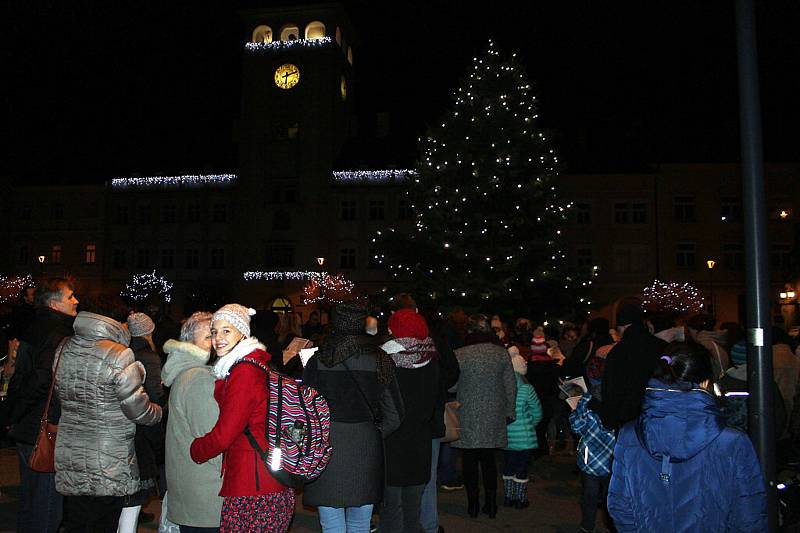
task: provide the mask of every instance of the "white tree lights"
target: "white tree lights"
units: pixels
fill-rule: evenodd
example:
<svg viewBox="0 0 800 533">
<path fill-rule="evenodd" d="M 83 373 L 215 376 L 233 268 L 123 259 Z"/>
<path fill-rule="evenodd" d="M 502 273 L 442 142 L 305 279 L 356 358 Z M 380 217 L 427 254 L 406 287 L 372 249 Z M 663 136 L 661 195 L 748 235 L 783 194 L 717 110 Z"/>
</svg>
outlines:
<svg viewBox="0 0 800 533">
<path fill-rule="evenodd" d="M 668 282 L 654 280 L 651 285 L 643 289 L 643 307 L 652 313 L 700 313 L 703 308 L 703 300 L 697 289 L 688 283 Z"/>
<path fill-rule="evenodd" d="M 158 275 L 154 271 L 151 273 L 134 275 L 133 278 L 119 294 L 124 298 L 137 302 L 146 300 L 149 296 L 157 294 L 164 298 L 167 303 L 171 302 L 171 292 L 174 285 L 163 277 Z"/>
<path fill-rule="evenodd" d="M 34 286 L 33 280 L 31 274 L 27 274 L 20 276 L 8 276 L 0 275 L 0 303 L 4 304 L 12 302 L 18 298 L 23 288 L 27 286 Z"/>
</svg>

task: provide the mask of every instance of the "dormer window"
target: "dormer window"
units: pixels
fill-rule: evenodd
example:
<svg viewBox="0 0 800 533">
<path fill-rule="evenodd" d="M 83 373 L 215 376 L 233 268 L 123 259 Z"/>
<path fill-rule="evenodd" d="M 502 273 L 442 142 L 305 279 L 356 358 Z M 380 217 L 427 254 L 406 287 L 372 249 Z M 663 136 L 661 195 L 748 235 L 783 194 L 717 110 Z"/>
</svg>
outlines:
<svg viewBox="0 0 800 533">
<path fill-rule="evenodd" d="M 323 39 L 326 35 L 326 30 L 325 25 L 319 21 L 315 21 L 310 23 L 306 26 L 305 33 L 305 39 L 310 40 Z"/>
<path fill-rule="evenodd" d="M 252 35 L 252 43 L 271 43 L 273 40 L 273 34 L 272 30 L 269 26 L 261 25 L 256 27 Z"/>
<path fill-rule="evenodd" d="M 283 27 L 281 31 L 281 41 L 293 41 L 299 39 L 300 32 L 298 26 L 294 24 L 290 24 Z"/>
</svg>

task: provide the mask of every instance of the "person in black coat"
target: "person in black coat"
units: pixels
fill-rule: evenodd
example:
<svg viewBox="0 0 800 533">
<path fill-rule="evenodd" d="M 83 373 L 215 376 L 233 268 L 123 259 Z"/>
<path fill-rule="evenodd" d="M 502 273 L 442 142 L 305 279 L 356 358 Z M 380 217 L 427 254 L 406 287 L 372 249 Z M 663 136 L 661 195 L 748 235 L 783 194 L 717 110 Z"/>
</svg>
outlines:
<svg viewBox="0 0 800 533">
<path fill-rule="evenodd" d="M 648 380 L 652 376 L 667 343 L 651 334 L 644 322 L 642 309 L 636 304 L 626 304 L 617 312 L 617 328 L 623 337 L 609 353 L 606 359 L 601 389 L 603 401 L 593 398 L 588 406 L 599 415 L 605 427 L 611 429 L 617 429 L 626 423 L 637 418 L 640 412 Z"/>
</svg>

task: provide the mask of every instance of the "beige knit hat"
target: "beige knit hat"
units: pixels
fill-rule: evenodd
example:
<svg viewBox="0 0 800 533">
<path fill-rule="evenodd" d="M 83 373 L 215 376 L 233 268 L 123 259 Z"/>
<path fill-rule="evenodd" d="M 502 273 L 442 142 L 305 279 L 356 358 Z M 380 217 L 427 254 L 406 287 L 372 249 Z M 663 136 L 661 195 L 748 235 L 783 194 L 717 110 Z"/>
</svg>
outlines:
<svg viewBox="0 0 800 533">
<path fill-rule="evenodd" d="M 212 317 L 212 322 L 219 320 L 225 320 L 235 327 L 244 337 L 250 337 L 250 317 L 256 314 L 256 310 L 237 304 L 226 304 L 214 313 Z"/>
<path fill-rule="evenodd" d="M 144 313 L 137 312 L 127 316 L 127 323 L 129 331 L 132 337 L 142 337 L 154 333 L 155 325 L 151 318 Z"/>
<path fill-rule="evenodd" d="M 512 363 L 514 371 L 519 374 L 524 376 L 527 372 L 527 364 L 524 358 L 520 355 L 512 355 Z"/>
</svg>

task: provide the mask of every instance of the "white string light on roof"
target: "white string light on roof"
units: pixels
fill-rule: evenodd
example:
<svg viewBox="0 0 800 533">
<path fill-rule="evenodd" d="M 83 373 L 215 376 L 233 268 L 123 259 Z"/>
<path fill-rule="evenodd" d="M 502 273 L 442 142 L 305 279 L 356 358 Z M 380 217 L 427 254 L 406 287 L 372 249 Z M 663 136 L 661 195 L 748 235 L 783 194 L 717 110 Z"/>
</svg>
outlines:
<svg viewBox="0 0 800 533">
<path fill-rule="evenodd" d="M 387 182 L 391 180 L 398 181 L 404 181 L 411 177 L 417 176 L 417 172 L 409 169 L 400 169 L 396 170 L 376 170 L 362 171 L 358 170 L 338 171 L 334 171 L 333 174 L 335 181 L 344 183 L 361 182 L 369 182 L 380 183 Z"/>
<path fill-rule="evenodd" d="M 137 177 L 117 178 L 111 180 L 111 187 L 114 189 L 124 190 L 129 189 L 155 189 L 159 188 L 163 189 L 178 188 L 196 188 L 208 186 L 226 186 L 235 183 L 238 179 L 237 174 L 212 174 L 210 175 L 192 175 Z"/>
<path fill-rule="evenodd" d="M 332 43 L 332 39 L 328 36 L 317 39 L 298 39 L 286 41 L 260 42 L 247 42 L 244 48 L 249 52 L 261 52 L 282 51 L 297 48 L 320 48 Z"/>
<path fill-rule="evenodd" d="M 282 280 L 307 280 L 313 277 L 327 275 L 327 273 L 322 273 L 311 271 L 267 271 L 263 272 L 255 271 L 248 271 L 243 273 L 243 278 L 247 281 L 254 281 L 263 280 L 267 281 Z"/>
</svg>

